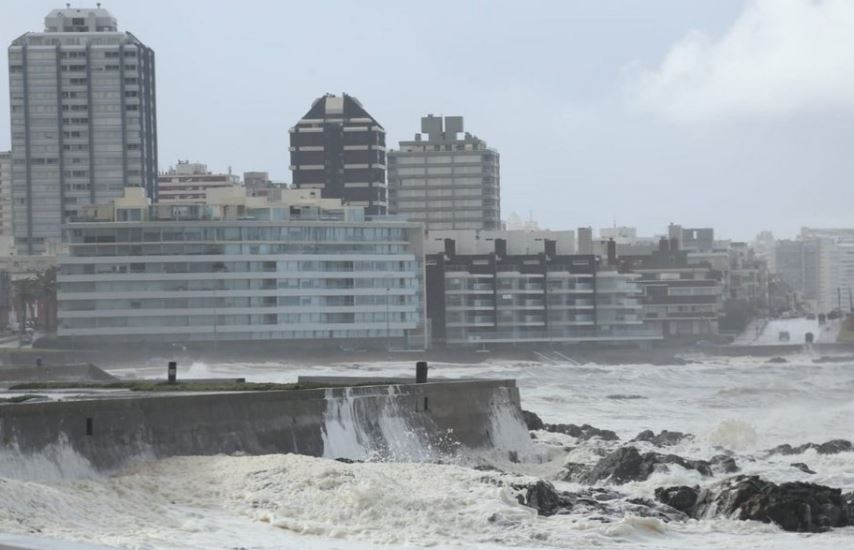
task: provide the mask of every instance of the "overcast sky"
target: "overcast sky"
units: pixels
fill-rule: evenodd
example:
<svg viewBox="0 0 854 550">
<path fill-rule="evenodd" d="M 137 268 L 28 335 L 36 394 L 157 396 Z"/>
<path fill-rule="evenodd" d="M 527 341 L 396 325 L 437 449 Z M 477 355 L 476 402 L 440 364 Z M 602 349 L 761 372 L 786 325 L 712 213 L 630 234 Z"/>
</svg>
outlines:
<svg viewBox="0 0 854 550">
<path fill-rule="evenodd" d="M 156 51 L 159 147 L 161 170 L 181 159 L 206 162 L 212 170 L 268 170 L 276 181 L 290 181 L 287 130 L 307 111 L 313 99 L 327 92 L 353 94 L 385 126 L 390 147 L 418 130 L 421 115 L 464 115 L 466 127 L 501 152 L 502 218 L 514 211 L 552 229 L 630 225 L 647 234 L 663 232 L 669 221 L 689 226 L 714 226 L 722 238 L 751 239 L 760 229 L 772 229 L 778 237 L 794 236 L 801 226 L 854 226 L 854 139 L 854 2 L 847 0 L 608 0 L 523 2 L 438 0 L 428 2 L 330 1 L 319 2 L 174 0 L 115 0 L 102 3 L 118 19 L 120 30 L 132 32 Z M 65 3 L 40 0 L 2 0 L 0 38 L 5 45 L 24 32 L 43 30 L 43 16 Z M 0 149 L 9 149 L 7 58 L 0 59 Z"/>
</svg>

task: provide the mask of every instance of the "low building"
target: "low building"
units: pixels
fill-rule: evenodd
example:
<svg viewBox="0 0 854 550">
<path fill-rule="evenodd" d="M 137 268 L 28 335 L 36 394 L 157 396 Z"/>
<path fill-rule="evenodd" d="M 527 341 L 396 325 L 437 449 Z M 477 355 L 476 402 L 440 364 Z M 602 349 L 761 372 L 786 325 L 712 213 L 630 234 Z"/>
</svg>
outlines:
<svg viewBox="0 0 854 550">
<path fill-rule="evenodd" d="M 718 324 L 722 306 L 722 293 L 721 272 L 714 269 L 708 264 L 689 263 L 688 252 L 678 248 L 678 240 L 661 239 L 660 249 L 650 254 L 620 256 L 621 271 L 634 273 L 639 276 L 637 283 L 641 286 L 644 322 L 647 326 L 660 331 L 664 337 L 693 337 L 714 335 L 718 333 Z"/>
<path fill-rule="evenodd" d="M 179 160 L 176 166 L 172 167 L 167 171 L 158 175 L 159 196 L 158 201 L 162 203 L 181 203 L 202 202 L 206 200 L 207 190 L 240 185 L 240 178 L 230 173 L 218 174 L 210 172 L 206 164 Z"/>
<path fill-rule="evenodd" d="M 544 240 L 539 250 L 523 254 L 508 253 L 508 242 L 500 238 L 493 241 L 493 249 L 490 253 L 460 254 L 453 239 L 444 240 L 444 252 L 427 255 L 427 301 L 432 343 L 442 346 L 509 344 L 606 342 L 611 343 L 639 342 L 660 339 L 660 333 L 644 328 L 637 275 L 621 273 L 613 266 L 603 266 L 593 255 L 563 255 L 556 253 L 556 241 Z"/>
<path fill-rule="evenodd" d="M 342 206 L 340 200 L 319 198 L 319 190 L 294 190 L 277 203 L 246 195 L 242 188 L 209 191 L 205 204 L 149 204 L 144 196 L 133 192 L 99 211 L 89 211 L 90 219 L 67 224 L 68 253 L 59 257 L 59 336 L 92 342 L 192 342 L 297 340 L 320 346 L 348 341 L 363 346 L 424 347 L 423 232 L 419 224 L 392 220 L 366 221 L 363 208 Z"/>
</svg>

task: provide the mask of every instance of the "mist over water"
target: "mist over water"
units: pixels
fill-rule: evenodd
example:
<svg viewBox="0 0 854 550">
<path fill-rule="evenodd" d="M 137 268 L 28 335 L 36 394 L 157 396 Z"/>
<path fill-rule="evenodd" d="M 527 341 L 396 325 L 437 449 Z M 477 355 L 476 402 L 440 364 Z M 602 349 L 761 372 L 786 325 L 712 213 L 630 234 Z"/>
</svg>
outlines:
<svg viewBox="0 0 854 550">
<path fill-rule="evenodd" d="M 0 481 L 0 530 L 130 548 L 337 548 L 345 550 L 407 546 L 456 547 L 491 549 L 511 547 L 536 548 L 842 548 L 854 546 L 854 527 L 816 535 L 788 534 L 771 525 L 722 519 L 668 523 L 630 516 L 605 522 L 575 514 L 545 518 L 518 504 L 508 481 L 547 479 L 560 489 L 579 490 L 579 485 L 558 480 L 565 462 L 594 463 L 607 443 L 595 439 L 585 442 L 560 434 L 537 432 L 526 462 L 514 464 L 495 456 L 463 457 L 448 464 L 435 464 L 435 455 L 413 451 L 413 440 L 400 433 L 395 445 L 401 460 L 349 464 L 297 455 L 182 457 L 136 463 L 115 476 L 76 476 L 30 481 L 8 478 Z M 688 458 L 707 459 L 725 449 L 732 451 L 743 473 L 756 474 L 775 482 L 803 480 L 854 491 L 854 452 L 822 456 L 811 450 L 796 456 L 768 455 L 763 451 L 783 443 L 822 442 L 833 438 L 854 439 L 854 363 L 813 363 L 810 354 L 788 356 L 788 364 L 768 364 L 765 359 L 696 357 L 690 365 L 574 365 L 494 360 L 475 365 L 431 363 L 430 378 L 486 377 L 518 379 L 524 408 L 538 413 L 546 422 L 584 424 L 615 430 L 624 442 L 644 429 L 685 431 L 697 436 L 667 450 Z M 192 363 L 179 366 L 179 377 L 243 377 L 251 381 L 294 382 L 299 375 L 414 376 L 414 362 L 388 362 L 319 365 L 282 363 Z M 628 495 L 651 498 L 656 487 L 667 485 L 707 485 L 723 477 L 703 478 L 696 472 L 677 467 L 617 488 Z M 348 428 L 346 398 L 334 412 L 342 433 L 326 433 L 341 448 L 332 452 L 364 457 L 364 447 Z M 118 376 L 163 377 L 165 361 L 152 362 L 110 370 Z M 507 439 L 526 439 L 527 433 L 514 433 L 507 422 L 503 431 Z M 817 473 L 809 476 L 789 464 L 802 461 Z M 506 473 L 473 469 L 488 462 Z M 382 431 L 403 430 L 389 423 Z"/>
</svg>

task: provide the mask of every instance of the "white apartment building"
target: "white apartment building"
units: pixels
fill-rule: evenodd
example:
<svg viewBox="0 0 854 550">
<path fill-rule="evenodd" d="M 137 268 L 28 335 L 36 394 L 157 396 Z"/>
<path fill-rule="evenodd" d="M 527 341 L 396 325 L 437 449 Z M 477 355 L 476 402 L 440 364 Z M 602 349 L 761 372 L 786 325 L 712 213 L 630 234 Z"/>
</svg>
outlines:
<svg viewBox="0 0 854 550">
<path fill-rule="evenodd" d="M 816 275 L 816 311 L 820 313 L 826 313 L 837 309 L 843 312 L 852 311 L 852 303 L 854 303 L 854 229 L 842 228 L 801 228 L 800 241 L 815 243 L 817 264 Z"/>
<path fill-rule="evenodd" d="M 138 342 L 251 341 L 294 340 L 322 342 L 350 340 L 363 345 L 424 347 L 423 232 L 419 224 L 389 220 L 365 221 L 364 208 L 341 206 L 340 200 L 319 198 L 301 191 L 274 204 L 261 197 L 246 197 L 241 188 L 210 192 L 207 205 L 149 205 L 143 196 L 132 194 L 111 206 L 88 209 L 92 221 L 68 224 L 69 254 L 59 257 L 59 336 L 94 342 L 101 340 Z"/>
<path fill-rule="evenodd" d="M 61 240 L 63 223 L 79 214 L 81 206 L 107 202 L 122 195 L 125 186 L 143 187 L 153 199 L 157 193 L 157 145 L 154 52 L 131 33 L 118 31 L 116 19 L 105 9 L 79 9 L 68 7 L 51 11 L 45 19 L 44 32 L 28 32 L 15 39 L 8 48 L 10 96 L 14 226 L 14 234 L 19 254 L 42 254 Z"/>
</svg>

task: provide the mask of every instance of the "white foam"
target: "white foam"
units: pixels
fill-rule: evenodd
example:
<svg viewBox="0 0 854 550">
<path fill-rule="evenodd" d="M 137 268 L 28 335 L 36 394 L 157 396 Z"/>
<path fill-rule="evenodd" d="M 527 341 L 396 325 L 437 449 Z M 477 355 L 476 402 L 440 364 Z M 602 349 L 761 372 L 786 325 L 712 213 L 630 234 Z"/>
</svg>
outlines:
<svg viewBox="0 0 854 550">
<path fill-rule="evenodd" d="M 56 481 L 70 479 L 90 478 L 98 475 L 95 469 L 89 461 L 74 450 L 69 444 L 66 437 L 62 434 L 59 441 L 44 448 L 40 452 L 34 453 L 25 452 L 20 449 L 17 440 L 13 439 L 0 450 L 0 478 L 36 481 Z"/>
<path fill-rule="evenodd" d="M 719 519 L 663 524 L 631 517 L 605 523 L 574 514 L 544 518 L 517 504 L 513 492 L 479 480 L 498 476 L 457 465 L 418 464 L 418 448 L 432 451 L 400 413 L 390 410 L 376 422 L 389 454 L 407 463 L 344 464 L 305 457 L 191 457 L 135 466 L 120 476 L 67 482 L 1 482 L 0 493 L 13 512 L 0 513 L 0 531 L 24 532 L 36 528 L 51 536 L 135 548 L 287 547 L 357 549 L 380 546 L 431 545 L 440 548 L 561 548 L 832 549 L 854 547 L 854 527 L 816 535 L 785 533 L 773 525 Z M 854 491 L 854 453 L 821 456 L 812 450 L 795 456 L 767 455 L 762 451 L 782 443 L 799 444 L 838 438 L 852 439 L 854 363 L 813 364 L 811 355 L 788 356 L 789 364 L 767 364 L 763 358 L 697 357 L 698 363 L 683 365 L 548 365 L 525 361 L 495 361 L 474 365 L 431 363 L 431 376 L 517 378 L 525 408 L 537 412 L 546 422 L 587 424 L 614 430 L 626 441 L 644 429 L 686 431 L 698 436 L 667 450 L 684 457 L 707 459 L 724 447 L 733 451 L 743 473 L 758 474 L 774 482 L 805 480 Z M 593 463 L 614 444 L 540 432 L 533 443 L 523 438 L 524 431 L 499 407 L 490 432 L 497 446 L 509 449 L 526 442 L 534 451 L 522 458 L 542 457 L 542 464 L 501 464 L 501 468 L 552 480 L 566 461 Z M 209 375 L 289 382 L 304 374 L 396 376 L 413 374 L 412 362 L 327 365 L 209 363 Z M 346 396 L 328 411 L 324 444 L 330 444 L 328 455 L 363 458 L 375 449 L 358 416 L 358 406 Z M 707 485 L 721 478 L 704 478 L 694 471 L 674 466 L 645 480 L 615 488 L 648 499 L 660 485 Z M 162 375 L 162 364 L 124 373 Z M 807 475 L 789 464 L 803 461 L 818 474 Z M 635 394 L 643 399 L 609 399 L 614 394 Z M 576 484 L 554 482 L 560 489 L 579 490 Z"/>
</svg>

